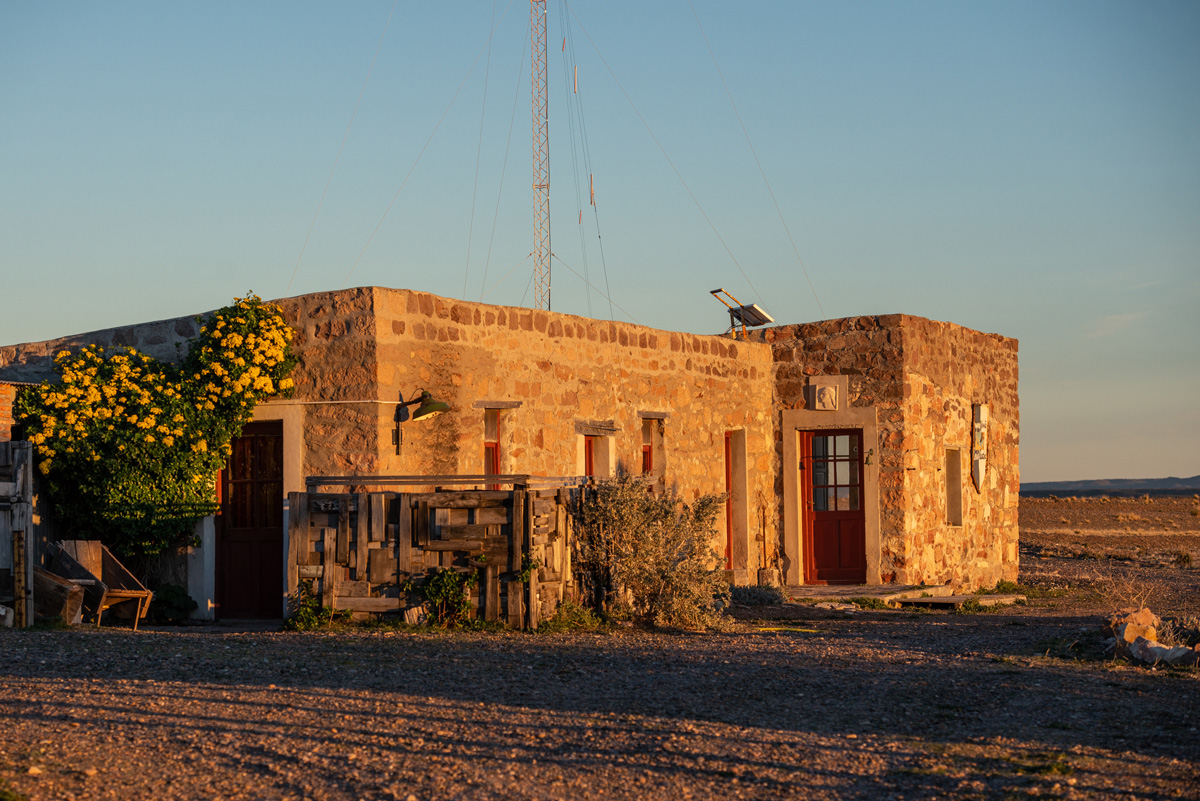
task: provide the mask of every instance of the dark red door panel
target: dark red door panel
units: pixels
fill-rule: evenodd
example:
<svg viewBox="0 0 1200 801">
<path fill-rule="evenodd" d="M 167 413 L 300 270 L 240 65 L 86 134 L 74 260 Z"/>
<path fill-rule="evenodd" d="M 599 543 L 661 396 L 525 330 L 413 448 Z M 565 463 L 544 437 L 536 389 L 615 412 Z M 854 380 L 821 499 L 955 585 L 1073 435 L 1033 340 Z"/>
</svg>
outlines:
<svg viewBox="0 0 1200 801">
<path fill-rule="evenodd" d="M 221 476 L 221 508 L 217 522 L 218 552 L 218 615 L 222 618 L 278 618 L 282 616 L 283 580 L 283 473 L 282 423 L 278 422 L 248 423 L 241 436 L 232 443 L 232 454 Z"/>
<path fill-rule="evenodd" d="M 805 582 L 813 584 L 859 584 L 866 582 L 865 513 L 863 507 L 863 463 L 861 430 L 800 431 L 803 517 L 804 522 Z"/>
</svg>

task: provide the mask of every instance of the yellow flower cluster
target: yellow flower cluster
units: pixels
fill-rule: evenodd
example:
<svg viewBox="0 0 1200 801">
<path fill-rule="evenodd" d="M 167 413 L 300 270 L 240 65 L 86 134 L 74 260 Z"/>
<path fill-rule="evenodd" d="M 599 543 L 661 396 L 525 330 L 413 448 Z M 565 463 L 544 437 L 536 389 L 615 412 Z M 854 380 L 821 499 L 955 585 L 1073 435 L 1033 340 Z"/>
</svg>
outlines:
<svg viewBox="0 0 1200 801">
<path fill-rule="evenodd" d="M 180 366 L 163 363 L 132 349 L 87 346 L 74 354 L 64 350 L 54 357 L 62 382 L 32 388 L 19 395 L 16 409 L 38 451 L 38 467 L 64 495 L 55 502 L 70 500 L 78 507 L 119 518 L 121 508 L 208 508 L 213 504 L 216 476 L 231 451 L 230 442 L 250 419 L 256 402 L 272 395 L 290 392 L 293 385 L 288 375 L 295 363 L 290 348 L 292 333 L 278 308 L 250 295 L 215 313 L 205 322 Z"/>
</svg>

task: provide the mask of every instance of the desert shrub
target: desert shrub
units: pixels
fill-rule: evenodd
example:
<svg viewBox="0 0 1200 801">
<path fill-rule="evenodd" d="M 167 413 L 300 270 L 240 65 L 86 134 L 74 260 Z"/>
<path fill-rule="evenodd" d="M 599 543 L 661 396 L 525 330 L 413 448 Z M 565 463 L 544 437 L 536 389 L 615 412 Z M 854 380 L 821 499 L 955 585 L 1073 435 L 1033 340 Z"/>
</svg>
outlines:
<svg viewBox="0 0 1200 801">
<path fill-rule="evenodd" d="M 350 622 L 352 615 L 350 610 L 337 611 L 330 607 L 322 606 L 320 597 L 315 593 L 312 580 L 300 580 L 296 594 L 289 596 L 289 616 L 284 625 L 284 629 L 291 631 L 306 631 L 337 626 Z"/>
<path fill-rule="evenodd" d="M 402 588 L 428 606 L 429 623 L 446 628 L 455 627 L 466 623 L 470 612 L 469 591 L 479 581 L 477 572 L 461 572 L 449 569 L 441 569 L 425 576 L 422 581 L 407 580 Z"/>
<path fill-rule="evenodd" d="M 567 631 L 593 631 L 605 625 L 603 620 L 588 607 L 580 604 L 574 600 L 567 598 L 562 601 L 551 618 L 541 621 L 537 630 L 539 634 L 548 633 L 557 633 Z"/>
<path fill-rule="evenodd" d="M 177 585 L 168 583 L 162 585 L 154 590 L 154 595 L 146 615 L 152 623 L 177 625 L 187 619 L 191 612 L 197 609 L 198 605 L 183 588 Z"/>
<path fill-rule="evenodd" d="M 864 596 L 860 596 L 847 599 L 849 603 L 856 604 L 860 609 L 881 610 L 886 610 L 891 608 L 885 601 L 879 598 Z"/>
<path fill-rule="evenodd" d="M 623 471 L 615 478 L 602 481 L 584 492 L 574 511 L 579 543 L 579 566 L 588 579 L 594 604 L 605 614 L 614 615 L 626 608 L 636 620 L 660 627 L 698 629 L 722 626 L 722 610 L 728 603 L 729 589 L 719 568 L 719 557 L 712 545 L 714 522 L 724 502 L 724 495 L 703 495 L 688 505 L 672 490 L 652 494 L 645 483 Z"/>
<path fill-rule="evenodd" d="M 780 588 L 771 586 L 733 586 L 730 591 L 732 603 L 751 606 L 770 605 L 779 605 L 787 602 L 787 597 Z"/>
</svg>

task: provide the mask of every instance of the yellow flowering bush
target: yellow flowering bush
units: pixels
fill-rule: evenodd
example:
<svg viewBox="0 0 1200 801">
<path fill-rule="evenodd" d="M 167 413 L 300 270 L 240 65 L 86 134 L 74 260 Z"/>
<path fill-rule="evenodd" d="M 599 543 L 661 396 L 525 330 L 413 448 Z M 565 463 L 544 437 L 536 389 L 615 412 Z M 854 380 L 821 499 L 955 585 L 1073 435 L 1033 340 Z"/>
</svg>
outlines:
<svg viewBox="0 0 1200 801">
<path fill-rule="evenodd" d="M 98 538 L 124 556 L 148 556 L 188 541 L 197 520 L 216 511 L 216 481 L 236 438 L 261 399 L 291 392 L 294 361 L 290 345 L 292 334 L 278 308 L 251 294 L 206 318 L 179 365 L 164 363 L 129 348 L 85 347 L 78 352 L 61 351 L 54 359 L 62 379 L 20 393 L 15 409 L 37 451 L 37 464 L 57 517 L 79 538 Z"/>
</svg>

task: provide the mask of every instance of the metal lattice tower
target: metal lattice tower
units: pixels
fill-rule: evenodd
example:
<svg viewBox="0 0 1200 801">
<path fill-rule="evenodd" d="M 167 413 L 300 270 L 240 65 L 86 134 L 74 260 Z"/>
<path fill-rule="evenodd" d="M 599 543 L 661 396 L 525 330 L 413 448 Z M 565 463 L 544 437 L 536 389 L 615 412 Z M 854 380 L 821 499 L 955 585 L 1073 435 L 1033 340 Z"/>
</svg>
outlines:
<svg viewBox="0 0 1200 801">
<path fill-rule="evenodd" d="M 550 306 L 551 284 L 551 259 L 550 236 L 547 58 L 547 17 L 546 0 L 531 0 L 530 32 L 532 51 L 531 67 L 532 79 L 532 138 L 534 217 L 534 308 L 548 310 Z"/>
</svg>

